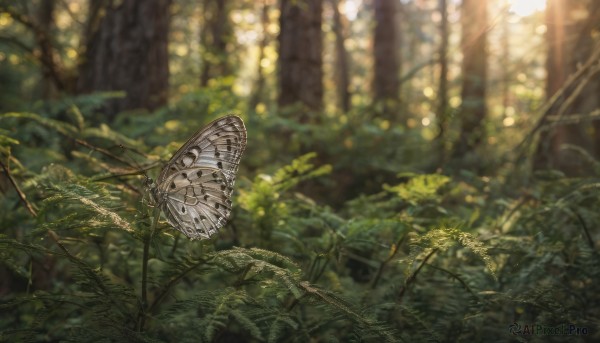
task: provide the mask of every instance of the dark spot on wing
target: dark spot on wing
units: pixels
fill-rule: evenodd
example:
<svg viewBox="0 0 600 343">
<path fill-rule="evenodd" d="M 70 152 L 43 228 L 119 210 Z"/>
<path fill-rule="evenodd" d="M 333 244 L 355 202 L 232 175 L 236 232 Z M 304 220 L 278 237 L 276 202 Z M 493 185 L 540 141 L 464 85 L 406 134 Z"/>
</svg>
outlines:
<svg viewBox="0 0 600 343">
<path fill-rule="evenodd" d="M 187 174 L 185 173 L 183 173 L 181 174 L 183 178 L 187 178 Z"/>
<path fill-rule="evenodd" d="M 182 213 L 185 213 L 185 207 L 182 207 L 181 209 Z"/>
<path fill-rule="evenodd" d="M 220 205 L 219 203 L 215 203 L 215 209 L 219 209 Z"/>
<path fill-rule="evenodd" d="M 201 221 L 196 217 L 194 217 L 194 219 L 195 223 L 199 223 Z"/>
<path fill-rule="evenodd" d="M 197 172 L 197 176 L 198 178 L 202 177 L 202 171 L 201 170 Z"/>
<path fill-rule="evenodd" d="M 212 177 L 216 179 L 218 176 L 217 172 L 213 172 L 212 175 Z"/>
<path fill-rule="evenodd" d="M 176 187 L 175 183 L 173 181 L 170 186 L 172 189 L 175 189 Z"/>
<path fill-rule="evenodd" d="M 219 169 L 223 169 L 223 167 L 222 162 L 218 162 L 217 165 L 217 166 Z"/>
</svg>

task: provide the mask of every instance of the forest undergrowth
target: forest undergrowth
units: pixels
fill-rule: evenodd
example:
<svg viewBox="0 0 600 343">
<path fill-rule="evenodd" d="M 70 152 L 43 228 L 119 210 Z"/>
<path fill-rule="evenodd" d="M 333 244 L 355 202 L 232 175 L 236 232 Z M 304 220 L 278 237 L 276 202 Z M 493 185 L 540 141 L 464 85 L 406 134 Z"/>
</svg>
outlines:
<svg viewBox="0 0 600 343">
<path fill-rule="evenodd" d="M 167 108 L 151 113 L 123 113 L 110 125 L 98 120 L 107 93 L 33 105 L 30 112 L 3 113 L 0 117 L 2 184 L 0 248 L 0 341 L 280 342 L 359 341 L 417 342 L 422 341 L 599 341 L 600 299 L 598 242 L 600 162 L 589 159 L 597 174 L 576 179 L 551 170 L 524 175 L 519 167 L 500 165 L 486 176 L 466 171 L 431 168 L 436 158 L 432 145 L 416 130 L 384 125 L 366 115 L 368 107 L 343 115 L 314 114 L 315 124 L 300 124 L 284 113 L 244 113 L 242 101 L 212 90 L 194 92 Z M 238 174 L 232 219 L 214 239 L 192 242 L 161 220 L 154 231 L 150 230 L 153 211 L 144 200 L 143 173 L 155 176 L 174 151 L 197 129 L 218 116 L 239 110 L 248 127 L 248 145 Z M 486 155 L 492 165 L 503 159 Z"/>
</svg>

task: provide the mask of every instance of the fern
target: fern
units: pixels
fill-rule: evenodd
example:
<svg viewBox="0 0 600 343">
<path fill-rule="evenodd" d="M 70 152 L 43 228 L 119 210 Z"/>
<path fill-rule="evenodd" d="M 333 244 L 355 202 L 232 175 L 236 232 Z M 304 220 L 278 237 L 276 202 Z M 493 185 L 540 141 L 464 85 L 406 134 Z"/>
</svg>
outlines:
<svg viewBox="0 0 600 343">
<path fill-rule="evenodd" d="M 483 260 L 488 270 L 495 279 L 496 277 L 494 264 L 488 253 L 488 249 L 485 245 L 470 234 L 459 230 L 458 228 L 447 226 L 443 226 L 439 228 L 429 231 L 424 235 L 413 239 L 411 253 L 408 260 L 408 266 L 412 266 L 417 258 L 431 253 L 435 250 L 442 252 L 446 251 L 457 243 L 469 249 Z"/>
<path fill-rule="evenodd" d="M 418 170 L 424 148 L 420 137 L 376 119 L 366 125 L 359 112 L 340 116 L 308 115 L 321 125 L 303 124 L 270 113 L 249 117 L 247 125 L 252 137 L 242 168 L 235 205 L 230 222 L 214 240 L 189 241 L 160 221 L 152 235 L 138 180 L 117 174 L 133 174 L 138 164 L 146 169 L 178 148 L 182 139 L 223 110 L 241 106 L 240 99 L 227 94 L 223 88 L 209 88 L 191 92 L 171 107 L 141 116 L 121 115 L 113 127 L 94 121 L 94 111 L 101 107 L 103 95 L 70 99 L 51 104 L 38 113 L 10 113 L 0 116 L 0 123 L 12 126 L 0 131 L 0 151 L 12 177 L 39 215 L 33 218 L 12 188 L 2 186 L 0 249 L 0 271 L 5 292 L 0 297 L 0 341 L 228 341 L 287 342 L 324 341 L 354 342 L 371 341 L 476 341 L 513 339 L 507 328 L 511 323 L 572 323 L 594 329 L 600 315 L 597 308 L 600 267 L 595 223 L 600 221 L 597 177 L 571 178 L 557 172 L 539 173 L 529 182 L 507 192 L 503 176 L 481 177 L 462 175 L 462 180 L 438 174 L 400 173 L 404 170 Z M 285 165 L 280 159 L 299 147 L 313 148 L 320 154 L 305 154 Z M 267 143 L 284 129 L 291 143 L 284 149 Z M 582 340 L 598 340 L 598 334 L 591 331 Z"/>
<path fill-rule="evenodd" d="M 56 208 L 62 208 L 71 213 L 65 217 L 60 218 L 56 221 L 52 221 L 42 226 L 44 230 L 52 229 L 57 230 L 63 229 L 71 223 L 84 223 L 88 228 L 93 230 L 117 228 L 131 233 L 135 231 L 132 225 L 117 212 L 121 207 L 119 199 L 116 195 L 117 191 L 109 185 L 96 182 L 91 182 L 85 179 L 75 177 L 70 171 L 62 167 L 52 165 L 43 178 L 36 179 L 35 184 L 45 187 L 46 198 L 43 202 L 42 215 L 51 215 Z M 72 212 L 67 210 L 71 208 Z"/>
<path fill-rule="evenodd" d="M 416 204 L 424 201 L 439 200 L 438 191 L 451 180 L 449 177 L 443 175 L 431 174 L 414 176 L 409 174 L 400 174 L 399 177 L 411 177 L 407 183 L 398 185 L 391 187 L 384 187 L 384 189 L 390 192 L 396 193 L 399 197 L 412 204 Z"/>
</svg>

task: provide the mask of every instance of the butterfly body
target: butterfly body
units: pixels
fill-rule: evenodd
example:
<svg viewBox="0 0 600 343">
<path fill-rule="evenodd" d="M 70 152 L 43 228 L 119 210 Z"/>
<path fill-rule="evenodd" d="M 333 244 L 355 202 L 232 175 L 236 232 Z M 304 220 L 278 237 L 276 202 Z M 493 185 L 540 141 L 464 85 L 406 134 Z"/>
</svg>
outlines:
<svg viewBox="0 0 600 343">
<path fill-rule="evenodd" d="M 246 131 L 243 121 L 238 116 L 230 115 L 211 122 L 207 127 L 194 134 L 173 156 L 162 170 L 155 184 L 149 180 L 150 192 L 153 199 L 163 212 L 169 224 L 192 239 L 205 239 L 216 233 L 218 229 L 225 225 L 231 213 L 232 202 L 231 197 L 240 160 L 246 145 Z"/>
</svg>

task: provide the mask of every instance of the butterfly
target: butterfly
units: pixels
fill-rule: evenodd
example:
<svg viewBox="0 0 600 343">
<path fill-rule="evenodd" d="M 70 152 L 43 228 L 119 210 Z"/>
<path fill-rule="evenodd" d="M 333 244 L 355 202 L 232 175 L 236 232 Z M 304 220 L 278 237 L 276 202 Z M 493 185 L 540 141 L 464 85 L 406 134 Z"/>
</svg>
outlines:
<svg viewBox="0 0 600 343">
<path fill-rule="evenodd" d="M 177 151 L 163 168 L 158 177 L 156 183 L 147 177 L 146 183 L 154 205 L 160 208 L 171 226 L 180 231 L 190 239 L 207 239 L 225 225 L 231 213 L 232 207 L 231 197 L 240 160 L 246 146 L 247 134 L 244 123 L 240 117 L 233 115 L 229 115 L 215 120 L 197 132 Z"/>
</svg>

